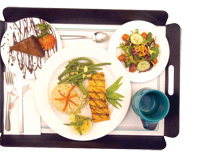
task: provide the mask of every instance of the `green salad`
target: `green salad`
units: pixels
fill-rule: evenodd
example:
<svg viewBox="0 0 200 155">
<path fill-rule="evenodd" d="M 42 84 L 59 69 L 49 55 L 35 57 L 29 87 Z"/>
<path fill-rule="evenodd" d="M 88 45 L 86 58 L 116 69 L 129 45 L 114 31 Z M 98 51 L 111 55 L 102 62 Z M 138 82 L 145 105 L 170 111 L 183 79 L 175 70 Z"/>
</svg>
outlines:
<svg viewBox="0 0 200 155">
<path fill-rule="evenodd" d="M 159 46 L 156 42 L 156 37 L 153 37 L 151 32 L 147 33 L 145 32 L 139 33 L 138 29 L 137 29 L 129 35 L 127 34 L 123 34 L 122 38 L 123 42 L 121 43 L 120 44 L 118 48 L 120 48 L 122 52 L 121 51 L 121 55 L 118 56 L 118 59 L 123 62 L 124 62 L 126 67 L 129 67 L 129 72 L 136 72 L 134 71 L 145 72 L 151 70 L 153 66 L 154 66 L 158 63 L 158 59 L 157 58 L 159 54 Z"/>
</svg>

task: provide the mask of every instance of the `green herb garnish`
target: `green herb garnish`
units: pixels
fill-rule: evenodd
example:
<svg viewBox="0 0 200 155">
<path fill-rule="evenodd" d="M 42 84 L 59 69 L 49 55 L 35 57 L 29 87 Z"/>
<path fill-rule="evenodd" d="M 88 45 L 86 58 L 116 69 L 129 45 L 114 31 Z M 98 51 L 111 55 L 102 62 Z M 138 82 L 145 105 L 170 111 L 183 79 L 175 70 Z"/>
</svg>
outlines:
<svg viewBox="0 0 200 155">
<path fill-rule="evenodd" d="M 83 116 L 75 114 L 74 113 L 75 117 L 75 121 L 68 124 L 64 124 L 64 125 L 71 126 L 76 126 L 80 134 L 81 135 L 82 135 L 81 126 L 83 125 L 84 121 L 85 120 L 89 121 L 90 119 L 90 121 L 92 120 L 88 117 Z"/>
<path fill-rule="evenodd" d="M 37 38 L 41 38 L 46 35 L 49 34 L 49 29 L 50 31 L 51 26 L 45 23 L 40 23 L 42 24 L 37 24 L 38 27 L 40 31 L 40 34 L 41 35 L 37 36 Z"/>
</svg>

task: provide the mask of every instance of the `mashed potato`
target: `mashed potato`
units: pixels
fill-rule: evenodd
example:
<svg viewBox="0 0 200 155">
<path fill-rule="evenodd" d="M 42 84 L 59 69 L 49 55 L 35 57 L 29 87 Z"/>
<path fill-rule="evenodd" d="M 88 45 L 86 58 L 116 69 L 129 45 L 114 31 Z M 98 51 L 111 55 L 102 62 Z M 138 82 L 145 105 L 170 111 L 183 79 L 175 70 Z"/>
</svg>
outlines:
<svg viewBox="0 0 200 155">
<path fill-rule="evenodd" d="M 65 110 L 63 112 L 63 109 L 65 105 L 65 100 L 61 100 L 59 101 L 54 99 L 59 98 L 59 99 L 64 97 L 59 93 L 59 91 L 66 96 L 67 95 L 69 90 L 72 88 L 72 84 L 64 83 L 61 84 L 59 84 L 54 87 L 51 93 L 51 97 L 50 98 L 51 102 L 58 111 L 66 113 L 67 115 L 71 115 L 72 113 L 76 113 L 80 111 L 82 107 L 86 104 L 87 100 L 86 96 L 81 90 L 78 86 L 74 86 L 76 87 L 70 92 L 70 96 L 77 94 L 77 96 L 70 99 L 76 104 L 71 103 L 73 102 L 68 101 L 68 104 Z"/>
</svg>

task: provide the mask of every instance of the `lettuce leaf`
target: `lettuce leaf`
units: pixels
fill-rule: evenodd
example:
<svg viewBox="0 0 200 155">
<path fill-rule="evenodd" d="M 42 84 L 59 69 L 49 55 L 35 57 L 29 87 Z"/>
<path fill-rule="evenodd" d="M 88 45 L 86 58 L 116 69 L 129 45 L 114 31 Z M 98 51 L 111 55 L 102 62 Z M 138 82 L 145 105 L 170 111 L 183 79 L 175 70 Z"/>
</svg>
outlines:
<svg viewBox="0 0 200 155">
<path fill-rule="evenodd" d="M 159 54 L 159 48 L 156 46 L 153 47 L 149 50 L 151 50 L 150 55 L 150 60 L 153 60 L 157 58 Z"/>
</svg>

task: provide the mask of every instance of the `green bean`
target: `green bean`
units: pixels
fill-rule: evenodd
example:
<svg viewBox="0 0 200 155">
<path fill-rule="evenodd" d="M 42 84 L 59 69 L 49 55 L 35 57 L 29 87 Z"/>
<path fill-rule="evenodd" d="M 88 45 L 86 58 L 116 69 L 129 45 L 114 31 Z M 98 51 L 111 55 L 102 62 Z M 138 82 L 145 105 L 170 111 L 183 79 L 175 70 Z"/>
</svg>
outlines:
<svg viewBox="0 0 200 155">
<path fill-rule="evenodd" d="M 79 57 L 69 61 L 69 63 L 65 66 L 65 70 L 58 76 L 59 81 L 58 84 L 65 82 L 71 83 L 78 84 L 84 93 L 85 94 L 88 96 L 88 94 L 84 87 L 83 88 L 82 82 L 86 79 L 93 78 L 91 77 L 98 72 L 95 70 L 101 70 L 103 69 L 97 66 L 109 65 L 112 63 L 102 63 L 94 64 L 92 60 L 86 57 Z M 91 74 L 91 76 L 89 77 L 83 77 L 84 74 Z M 70 75 L 71 72 L 78 72 L 78 74 Z M 84 67 L 88 67 L 87 72 L 84 72 Z M 69 74 L 69 76 L 64 78 L 63 78 L 65 74 Z"/>
<path fill-rule="evenodd" d="M 78 82 L 79 81 L 83 81 L 83 77 L 81 76 L 78 77 L 74 79 L 68 80 L 69 83 Z"/>
<path fill-rule="evenodd" d="M 93 74 L 91 75 L 98 73 L 94 70 L 89 70 L 86 72 L 83 71 L 75 75 L 70 76 L 69 79 L 70 80 L 72 80 L 77 78 L 83 75 L 84 74 Z"/>
<path fill-rule="evenodd" d="M 75 66 L 79 66 L 88 65 L 92 65 L 93 63 L 94 62 L 90 59 L 85 57 L 81 57 L 74 59 L 71 61 L 70 60 L 67 66 L 65 66 L 66 69 L 70 69 L 70 67 Z M 80 63 L 79 60 L 84 60 L 89 62 L 84 63 Z"/>
<path fill-rule="evenodd" d="M 67 77 L 63 79 L 58 82 L 58 84 L 60 84 L 67 81 L 69 78 L 70 77 Z"/>
<path fill-rule="evenodd" d="M 79 63 L 81 67 L 82 66 L 86 66 L 94 64 L 90 62 L 85 62 L 87 63 Z"/>
<path fill-rule="evenodd" d="M 68 73 L 68 70 L 64 70 L 58 77 L 59 80 L 61 80 L 61 79 L 64 75 Z"/>
<path fill-rule="evenodd" d="M 76 123 L 75 122 L 71 122 L 67 124 L 63 124 L 65 125 L 70 126 L 76 126 Z"/>
<path fill-rule="evenodd" d="M 97 71 L 93 70 L 87 70 L 89 71 L 85 73 L 88 74 L 93 74 L 91 75 L 97 74 Z"/>
<path fill-rule="evenodd" d="M 95 68 L 87 67 L 91 70 L 104 70 L 101 68 Z"/>
<path fill-rule="evenodd" d="M 108 97 L 107 95 L 107 99 L 110 99 L 118 101 L 122 101 L 122 99 L 113 97 Z"/>
<path fill-rule="evenodd" d="M 65 67 L 66 69 L 70 69 L 71 66 L 76 65 L 78 65 L 76 63 L 78 62 L 69 61 L 69 62 Z"/>
<path fill-rule="evenodd" d="M 122 75 L 120 78 L 118 78 L 118 80 L 114 83 L 109 88 L 107 88 L 107 91 L 108 93 L 111 93 L 117 90 L 121 86 L 122 83 L 120 83 L 120 82 L 123 77 Z M 120 84 L 119 83 L 120 83 Z"/>
<path fill-rule="evenodd" d="M 85 66 L 87 66 L 89 71 L 92 72 L 96 70 L 102 70 L 102 68 L 99 68 L 95 66 L 109 65 L 112 63 L 102 63 L 94 64 L 92 60 L 86 57 L 78 57 L 78 58 L 71 60 L 65 68 L 66 68 L 58 77 L 58 79 L 62 82 L 61 78 L 66 74 L 72 72 L 82 72 Z M 79 62 L 79 60 L 84 60 L 88 62 Z M 70 79 L 79 76 L 79 75 L 75 76 L 70 78 Z M 79 67 L 79 70 L 76 71 L 77 67 Z M 65 81 L 66 81 L 66 77 L 65 79 L 63 79 Z M 81 75 L 84 74 L 83 72 Z"/>
<path fill-rule="evenodd" d="M 123 84 L 121 83 L 120 82 L 123 77 L 122 75 L 121 77 L 116 80 L 110 87 L 106 89 L 106 97 L 109 103 L 110 103 L 117 108 L 119 107 L 123 107 L 122 106 L 118 101 L 123 101 L 120 99 L 124 97 L 124 96 L 120 94 L 114 92 Z"/>
<path fill-rule="evenodd" d="M 72 76 L 67 77 L 59 81 L 58 84 L 60 84 L 64 82 L 68 82 L 71 83 L 75 82 L 76 81 L 74 80 L 79 81 L 83 79 L 82 76 L 76 77 L 75 78 L 73 74 Z M 70 78 L 72 79 L 69 79 Z"/>
<path fill-rule="evenodd" d="M 86 57 L 80 57 L 75 59 L 73 59 L 77 61 L 78 60 L 85 60 L 92 63 L 94 62 L 90 59 Z"/>
<path fill-rule="evenodd" d="M 107 65 L 111 65 L 111 63 L 99 63 L 97 64 L 93 64 L 88 66 L 88 67 L 95 66 L 100 66 Z"/>
<path fill-rule="evenodd" d="M 93 67 L 87 66 L 84 66 L 80 67 L 80 70 L 84 70 L 84 67 L 87 67 L 89 71 L 90 70 L 104 70 L 101 68 Z"/>
<path fill-rule="evenodd" d="M 124 98 L 124 96 L 120 94 L 116 93 L 106 93 L 106 97 L 108 98 L 117 100 L 122 101 L 120 98 Z"/>
<path fill-rule="evenodd" d="M 69 65 L 71 63 L 75 63 L 79 61 L 80 60 L 84 60 L 89 62 L 93 64 L 93 61 L 90 59 L 86 57 L 80 57 L 75 59 L 73 59 L 70 63 L 69 61 Z"/>
<path fill-rule="evenodd" d="M 83 78 L 71 80 L 70 79 L 69 83 L 73 83 L 82 82 L 87 79 L 90 79 L 92 77 L 85 77 Z"/>
<path fill-rule="evenodd" d="M 67 69 L 69 69 L 73 66 L 77 66 L 77 62 L 72 60 L 73 61 L 69 61 L 67 65 L 64 67 Z"/>
<path fill-rule="evenodd" d="M 84 74 L 84 72 L 81 72 L 81 73 L 73 75 L 69 77 L 69 80 L 71 80 L 80 76 Z"/>
<path fill-rule="evenodd" d="M 84 73 L 97 73 L 96 70 L 103 70 L 101 69 L 88 69 L 88 71 Z"/>
<path fill-rule="evenodd" d="M 80 82 L 78 81 L 83 81 L 81 80 L 72 80 L 67 82 L 71 84 L 72 82 L 74 84 Z"/>
<path fill-rule="evenodd" d="M 118 106 L 122 107 L 122 105 L 118 102 L 116 100 L 107 98 L 108 102 L 112 104 L 112 105 L 118 109 Z"/>
<path fill-rule="evenodd" d="M 81 70 L 64 70 L 58 77 L 58 78 L 60 81 L 62 77 L 66 74 L 72 72 L 81 72 Z"/>
<path fill-rule="evenodd" d="M 88 70 L 88 72 L 83 72 L 83 71 L 78 74 L 72 75 L 70 75 L 70 76 L 63 79 L 58 82 L 58 84 L 60 84 L 64 82 L 69 82 L 70 83 L 77 82 L 83 79 L 84 80 L 85 79 L 91 78 L 93 74 L 96 74 L 97 72 L 93 70 Z M 83 78 L 82 75 L 84 74 L 91 74 L 91 77 L 85 77 Z"/>
<path fill-rule="evenodd" d="M 79 85 L 84 94 L 88 97 L 88 93 L 84 87 L 82 83 L 83 82 L 78 82 Z"/>
<path fill-rule="evenodd" d="M 112 98 L 108 97 L 106 97 L 107 100 L 112 99 L 110 100 L 121 101 L 123 100 L 118 98 L 117 99 L 115 98 L 110 97 Z"/>
<path fill-rule="evenodd" d="M 90 64 L 89 66 L 89 64 L 84 66 L 84 65 L 80 68 L 84 68 L 86 66 L 89 68 L 92 68 L 98 66 L 111 65 L 111 63 L 99 63 L 97 64 Z"/>
<path fill-rule="evenodd" d="M 101 68 L 91 68 L 94 70 L 104 70 Z"/>
</svg>

